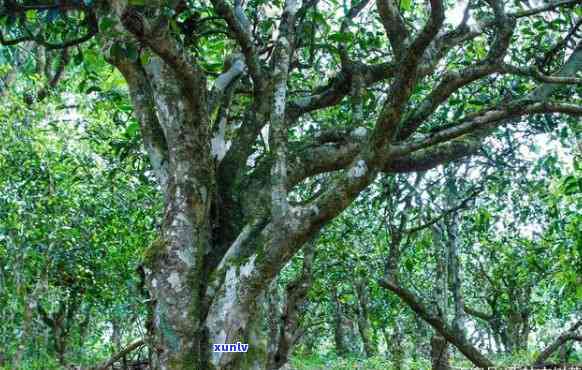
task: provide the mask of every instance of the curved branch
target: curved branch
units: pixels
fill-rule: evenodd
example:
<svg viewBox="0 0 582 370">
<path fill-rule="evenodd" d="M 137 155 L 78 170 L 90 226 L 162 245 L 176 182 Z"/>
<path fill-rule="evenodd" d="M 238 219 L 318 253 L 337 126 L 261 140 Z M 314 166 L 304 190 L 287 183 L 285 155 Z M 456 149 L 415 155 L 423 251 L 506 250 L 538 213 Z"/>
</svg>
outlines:
<svg viewBox="0 0 582 370">
<path fill-rule="evenodd" d="M 463 336 L 462 332 L 456 331 L 451 327 L 441 318 L 437 315 L 431 313 L 428 309 L 413 292 L 399 285 L 395 281 L 388 279 L 383 279 L 378 283 L 383 287 L 393 292 L 417 314 L 421 318 L 431 326 L 436 331 L 440 334 L 449 342 L 454 345 L 476 366 L 480 368 L 494 368 L 494 364 L 488 359 Z"/>
<path fill-rule="evenodd" d="M 114 355 L 108 360 L 101 365 L 96 366 L 94 369 L 97 370 L 105 370 L 115 364 L 119 360 L 130 353 L 146 344 L 145 343 L 144 339 L 138 339 L 131 343 L 126 347 Z"/>
<path fill-rule="evenodd" d="M 243 11 L 240 7 L 240 5 L 236 5 L 234 9 L 228 5 L 226 1 L 222 0 L 211 0 L 212 3 L 218 15 L 226 21 L 231 31 L 234 35 L 245 57 L 245 60 L 254 83 L 255 92 L 262 92 L 266 87 L 263 69 L 260 62 L 254 39 L 249 26 L 250 24 Z"/>
<path fill-rule="evenodd" d="M 565 343 L 572 340 L 580 340 L 580 335 L 577 335 L 576 332 L 582 325 L 582 320 L 578 320 L 575 324 L 564 333 L 563 333 L 553 342 L 549 345 L 538 355 L 534 361 L 534 365 L 540 365 L 544 363 L 551 355 Z"/>
</svg>

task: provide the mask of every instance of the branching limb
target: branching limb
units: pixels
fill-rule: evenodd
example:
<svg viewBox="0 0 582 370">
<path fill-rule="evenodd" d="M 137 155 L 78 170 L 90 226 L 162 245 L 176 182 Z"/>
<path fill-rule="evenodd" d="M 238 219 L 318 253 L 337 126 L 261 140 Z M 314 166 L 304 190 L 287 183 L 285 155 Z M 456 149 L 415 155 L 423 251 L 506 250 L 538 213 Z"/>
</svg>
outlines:
<svg viewBox="0 0 582 370">
<path fill-rule="evenodd" d="M 128 59 L 119 59 L 114 58 L 109 61 L 117 67 L 124 77 L 128 85 L 130 95 L 134 109 L 134 113 L 140 125 L 141 135 L 144 142 L 144 146 L 148 155 L 158 182 L 162 189 L 166 189 L 169 175 L 168 171 L 168 148 L 164 133 L 155 110 L 155 104 L 153 91 L 142 65 L 137 61 L 132 61 Z"/>
<path fill-rule="evenodd" d="M 295 41 L 295 22 L 296 14 L 299 9 L 299 0 L 286 0 L 279 30 L 279 35 L 275 49 L 273 64 L 273 81 L 274 85 L 270 132 L 270 146 L 275 158 L 271 170 L 271 210 L 273 221 L 280 224 L 286 216 L 289 210 L 289 206 L 287 197 L 288 191 L 287 166 L 287 148 L 288 134 L 285 119 L 285 111 L 287 99 L 287 83 Z"/>
<path fill-rule="evenodd" d="M 535 66 L 529 67 L 524 67 L 514 66 L 507 64 L 502 64 L 501 66 L 502 72 L 508 73 L 521 76 L 527 77 L 531 77 L 540 82 L 552 84 L 582 84 L 582 78 L 566 76 L 552 76 L 544 74 Z"/>
<path fill-rule="evenodd" d="M 266 81 L 261 63 L 259 59 L 253 35 L 251 34 L 250 24 L 241 7 L 240 4 L 236 4 L 234 8 L 228 5 L 226 1 L 222 0 L 211 0 L 212 3 L 218 15 L 226 21 L 231 31 L 234 35 L 240 47 L 249 70 L 249 73 L 254 83 L 255 92 L 263 92 L 266 87 Z"/>
<path fill-rule="evenodd" d="M 460 88 L 491 74 L 499 71 L 501 69 L 494 64 L 483 64 L 467 68 L 459 72 L 455 71 L 447 71 L 444 75 L 441 81 L 431 92 L 408 116 L 404 122 L 398 136 L 398 139 L 404 139 L 410 136 L 432 113 L 455 92 L 459 90 Z"/>
<path fill-rule="evenodd" d="M 511 15 L 515 18 L 519 18 L 528 17 L 539 14 L 545 12 L 554 10 L 561 7 L 572 7 L 577 4 L 581 4 L 581 0 L 564 0 L 551 2 L 547 4 L 534 8 L 517 12 Z"/>
<path fill-rule="evenodd" d="M 69 48 L 83 43 L 94 37 L 98 32 L 98 23 L 96 13 L 82 1 L 59 1 L 47 4 L 28 4 L 26 5 L 11 1 L 7 1 L 3 9 L 2 15 L 14 15 L 32 10 L 58 10 L 64 12 L 70 10 L 79 10 L 85 13 L 87 28 L 87 33 L 76 39 L 60 42 L 62 43 L 54 43 L 46 41 L 45 35 L 40 34 L 36 35 L 23 24 L 24 36 L 19 37 L 12 39 L 5 39 L 0 30 L 0 44 L 7 46 L 14 45 L 24 42 L 31 41 L 49 50 Z"/>
<path fill-rule="evenodd" d="M 55 88 L 61 79 L 64 72 L 65 68 L 69 61 L 69 56 L 68 49 L 61 49 L 61 54 L 57 65 L 55 71 L 52 76 L 46 76 L 50 78 L 45 87 L 44 87 L 37 93 L 36 101 L 41 101 L 45 99 L 49 94 L 50 90 Z"/>
<path fill-rule="evenodd" d="M 476 317 L 485 321 L 488 321 L 494 318 L 494 314 L 489 314 L 475 309 L 469 306 L 465 305 L 464 304 L 464 309 L 466 313 L 472 316 Z"/>
<path fill-rule="evenodd" d="M 562 67 L 553 77 L 566 78 L 576 76 L 577 72 L 582 71 L 582 41 L 580 41 L 574 51 L 570 56 L 567 61 Z M 562 83 L 547 83 L 540 86 L 526 97 L 533 100 L 545 100 L 551 96 L 557 90 L 562 87 Z"/>
<path fill-rule="evenodd" d="M 376 4 L 382 23 L 391 46 L 396 57 L 396 59 L 400 59 L 405 49 L 405 42 L 408 35 L 408 32 L 405 25 L 399 10 L 399 3 L 393 0 L 376 0 Z"/>
<path fill-rule="evenodd" d="M 352 75 L 352 71 L 348 69 L 344 69 L 326 85 L 315 89 L 313 93 L 306 97 L 295 99 L 288 103 L 287 113 L 287 121 L 291 123 L 295 121 L 304 114 L 336 105 L 352 91 L 353 82 Z M 359 65 L 358 68 L 362 76 L 364 88 L 384 80 L 393 77 L 398 69 L 397 63 L 384 63 L 375 65 Z"/>
<path fill-rule="evenodd" d="M 371 0 L 360 0 L 356 5 L 352 6 L 346 15 L 343 20 L 340 28 L 340 32 L 344 33 L 348 31 L 349 26 L 358 15 L 368 4 Z M 346 44 L 342 42 L 339 47 L 340 56 L 342 60 L 342 64 L 346 66 L 350 64 L 349 57 Z"/>
<path fill-rule="evenodd" d="M 407 234 L 411 234 L 425 229 L 437 223 L 443 219 L 456 212 L 464 208 L 466 208 L 468 203 L 472 200 L 479 194 L 480 190 L 474 190 L 469 196 L 465 198 L 457 205 L 453 207 L 449 208 L 445 210 L 439 215 L 431 219 L 420 225 L 410 228 L 405 229 L 403 232 Z"/>
<path fill-rule="evenodd" d="M 182 81 L 183 90 L 193 99 L 191 88 L 199 85 L 206 80 L 202 72 L 198 67 L 179 47 L 177 43 L 171 36 L 165 19 L 159 19 L 157 25 L 151 25 L 141 13 L 132 6 L 128 6 L 124 11 L 121 17 L 122 23 L 126 29 L 136 37 L 139 42 L 148 47 L 164 61 L 175 73 L 178 81 Z"/>
<path fill-rule="evenodd" d="M 528 104 L 523 104 L 519 100 L 508 105 L 482 111 L 469 116 L 462 122 L 451 127 L 442 129 L 418 140 L 411 140 L 402 144 L 394 145 L 381 156 L 384 158 L 393 158 L 412 153 L 420 149 L 431 147 L 436 144 L 440 144 L 473 132 L 480 131 L 485 132 L 501 125 L 508 120 L 530 114 L 545 113 L 561 113 L 576 116 L 582 115 L 582 106 L 573 104 L 545 102 L 536 102 Z"/>
<path fill-rule="evenodd" d="M 412 93 L 413 89 L 416 84 L 418 76 L 419 63 L 425 51 L 440 29 L 444 21 L 444 3 L 440 0 L 430 0 L 431 10 L 429 19 L 419 34 L 407 49 L 401 61 L 401 66 L 394 82 L 390 88 L 390 92 L 377 121 L 371 140 L 371 150 L 374 156 L 378 155 L 384 145 L 392 140 L 399 130 L 401 117 L 406 104 Z"/>
<path fill-rule="evenodd" d="M 110 367 L 114 365 L 114 364 L 125 356 L 146 344 L 145 343 L 144 339 L 138 339 L 131 343 L 126 347 L 114 355 L 108 360 L 101 365 L 96 366 L 94 369 L 97 370 L 106 370 Z"/>
</svg>

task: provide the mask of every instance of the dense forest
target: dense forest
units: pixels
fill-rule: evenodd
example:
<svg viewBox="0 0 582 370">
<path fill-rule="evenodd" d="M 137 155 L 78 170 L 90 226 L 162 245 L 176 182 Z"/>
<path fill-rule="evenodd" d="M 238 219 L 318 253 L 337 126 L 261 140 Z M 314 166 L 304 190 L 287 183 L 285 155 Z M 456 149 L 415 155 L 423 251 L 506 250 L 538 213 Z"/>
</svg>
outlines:
<svg viewBox="0 0 582 370">
<path fill-rule="evenodd" d="M 0 0 L 0 369 L 156 370 L 463 369 L 582 369 L 582 0 Z"/>
</svg>

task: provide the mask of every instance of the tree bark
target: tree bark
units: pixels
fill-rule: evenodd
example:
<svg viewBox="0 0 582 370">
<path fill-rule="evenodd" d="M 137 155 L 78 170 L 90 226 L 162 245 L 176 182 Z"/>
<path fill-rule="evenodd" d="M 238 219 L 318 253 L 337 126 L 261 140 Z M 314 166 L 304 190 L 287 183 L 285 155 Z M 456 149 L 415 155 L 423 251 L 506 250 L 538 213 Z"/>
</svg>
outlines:
<svg viewBox="0 0 582 370">
<path fill-rule="evenodd" d="M 446 339 L 438 334 L 434 334 L 431 339 L 431 366 L 432 370 L 450 370 L 451 368 L 449 364 L 449 354 L 448 347 Z"/>
<path fill-rule="evenodd" d="M 336 288 L 333 285 L 332 290 L 332 296 L 334 304 L 334 338 L 336 351 L 338 355 L 344 357 L 357 352 L 356 344 L 354 340 L 355 334 L 355 330 L 354 323 L 345 313 Z"/>
<path fill-rule="evenodd" d="M 365 279 L 361 278 L 356 281 L 355 288 L 358 300 L 358 328 L 362 341 L 365 353 L 367 357 L 374 357 L 377 353 L 377 344 L 374 335 L 373 329 L 370 320 L 368 311 L 369 301 L 369 294 Z"/>
</svg>

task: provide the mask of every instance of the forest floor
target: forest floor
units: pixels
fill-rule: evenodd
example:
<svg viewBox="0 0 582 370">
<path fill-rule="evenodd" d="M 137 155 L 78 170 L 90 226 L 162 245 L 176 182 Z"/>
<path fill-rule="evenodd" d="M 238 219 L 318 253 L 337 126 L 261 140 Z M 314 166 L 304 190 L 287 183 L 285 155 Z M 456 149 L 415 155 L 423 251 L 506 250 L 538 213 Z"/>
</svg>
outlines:
<svg viewBox="0 0 582 370">
<path fill-rule="evenodd" d="M 354 358 L 342 358 L 332 354 L 327 355 L 294 356 L 283 370 L 392 370 L 394 368 L 390 360 L 381 355 L 370 358 L 352 357 Z M 504 356 L 498 358 L 495 362 L 499 364 L 501 369 L 519 369 L 527 368 L 526 364 L 531 363 L 523 357 L 510 357 Z M 418 362 L 407 360 L 404 369 L 417 370 L 428 370 L 431 368 L 430 363 L 420 358 Z M 460 358 L 458 359 L 452 359 L 451 364 L 452 369 L 457 370 L 467 370 L 474 369 L 471 364 Z M 547 369 L 582 370 L 582 366 L 574 366 L 570 367 L 552 367 Z"/>
</svg>

